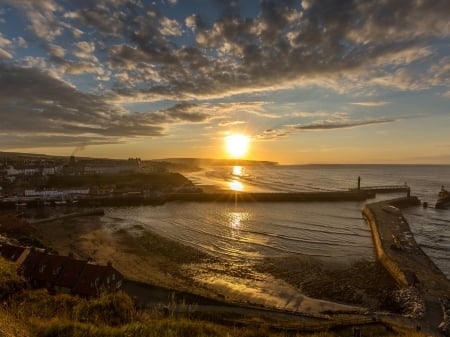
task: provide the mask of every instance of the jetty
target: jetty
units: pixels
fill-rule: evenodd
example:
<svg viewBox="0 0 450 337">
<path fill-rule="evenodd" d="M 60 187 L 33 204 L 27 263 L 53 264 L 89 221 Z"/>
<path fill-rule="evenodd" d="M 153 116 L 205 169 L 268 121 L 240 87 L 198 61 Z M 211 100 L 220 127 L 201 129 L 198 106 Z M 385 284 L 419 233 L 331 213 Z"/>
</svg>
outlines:
<svg viewBox="0 0 450 337">
<path fill-rule="evenodd" d="M 205 193 L 172 193 L 164 195 L 164 202 L 175 201 L 222 202 L 232 201 L 249 202 L 299 202 L 332 201 L 363 201 L 375 197 L 375 193 L 368 191 L 334 191 L 312 192 L 289 192 L 285 193 L 269 192 L 253 192 L 231 191 L 223 191 L 225 192 Z"/>
<path fill-rule="evenodd" d="M 424 301 L 424 320 L 437 331 L 437 326 L 446 319 L 440 304 L 450 298 L 450 281 L 424 252 L 415 240 L 408 223 L 401 212 L 401 208 L 420 205 L 420 199 L 410 196 L 402 198 L 368 204 L 364 207 L 363 214 L 371 229 L 374 245 L 377 258 L 390 274 L 401 288 L 413 287 L 420 293 Z"/>
<path fill-rule="evenodd" d="M 351 191 L 363 191 L 377 193 L 389 193 L 406 192 L 406 193 L 411 190 L 409 186 L 405 184 L 406 185 L 397 185 L 377 186 L 366 186 L 357 188 L 353 188 L 349 190 Z"/>
<path fill-rule="evenodd" d="M 375 193 L 371 191 L 347 191 L 342 191 L 301 192 L 280 192 L 256 193 L 237 191 L 227 191 L 204 193 L 206 192 L 192 192 L 162 193 L 155 195 L 144 195 L 139 193 L 130 195 L 91 196 L 78 198 L 76 204 L 72 203 L 65 206 L 70 207 L 92 207 L 150 205 L 160 205 L 169 202 L 242 202 L 327 202 L 350 201 L 363 201 L 375 197 Z M 28 207 L 32 208 L 39 207 L 44 207 L 41 200 L 29 198 L 16 198 L 12 199 L 6 199 L 0 200 L 0 208 L 17 208 L 23 204 L 22 208 Z"/>
<path fill-rule="evenodd" d="M 406 182 L 402 185 L 387 185 L 379 186 L 381 185 L 375 186 L 366 186 L 362 187 L 361 184 L 361 178 L 362 177 L 358 176 L 357 187 L 355 188 L 351 188 L 348 190 L 353 191 L 361 191 L 371 193 L 395 193 L 406 192 L 409 197 L 410 193 L 410 188 L 408 184 Z"/>
</svg>

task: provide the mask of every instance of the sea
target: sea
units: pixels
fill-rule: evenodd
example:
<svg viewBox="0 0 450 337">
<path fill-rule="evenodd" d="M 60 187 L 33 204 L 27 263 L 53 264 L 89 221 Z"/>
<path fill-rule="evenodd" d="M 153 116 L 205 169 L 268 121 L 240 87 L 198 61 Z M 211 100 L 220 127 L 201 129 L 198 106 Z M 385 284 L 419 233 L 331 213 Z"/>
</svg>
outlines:
<svg viewBox="0 0 450 337">
<path fill-rule="evenodd" d="M 380 193 L 376 198 L 365 201 L 323 202 L 240 202 L 238 198 L 229 202 L 173 202 L 158 206 L 146 206 L 108 209 L 106 216 L 135 222 L 166 237 L 196 248 L 215 256 L 237 264 L 255 263 L 265 258 L 292 255 L 307 256 L 342 263 L 351 263 L 358 260 L 374 261 L 375 257 L 370 230 L 362 215 L 365 203 L 405 196 L 401 193 L 389 194 Z M 366 186 L 409 185 L 412 193 L 429 207 L 417 206 L 404 209 L 403 213 L 409 223 L 416 241 L 450 280 L 450 209 L 435 209 L 435 204 L 442 184 L 450 188 L 450 165 L 307 165 L 297 166 L 271 165 L 261 166 L 216 166 L 185 174 L 195 185 L 225 190 L 255 192 L 297 192 L 346 190 L 356 187 L 359 176 L 362 188 Z"/>
</svg>

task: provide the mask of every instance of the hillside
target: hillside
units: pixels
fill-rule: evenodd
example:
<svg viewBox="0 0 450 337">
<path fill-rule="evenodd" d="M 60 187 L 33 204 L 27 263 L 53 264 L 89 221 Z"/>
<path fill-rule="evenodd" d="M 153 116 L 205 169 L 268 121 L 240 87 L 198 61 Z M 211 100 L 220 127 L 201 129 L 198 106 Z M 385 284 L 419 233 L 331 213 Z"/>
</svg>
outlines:
<svg viewBox="0 0 450 337">
<path fill-rule="evenodd" d="M 104 294 L 97 298 L 86 299 L 65 294 L 49 295 L 46 290 L 29 290 L 25 288 L 25 282 L 15 272 L 16 265 L 0 257 L 0 292 L 3 296 L 4 303 L 0 310 L 0 336 L 30 337 L 35 336 L 45 337 L 56 336 L 62 337 L 93 336 L 111 337 L 115 336 L 144 337 L 170 336 L 175 337 L 195 336 L 204 337 L 250 337 L 263 336 L 274 337 L 291 336 L 327 337 L 352 336 L 353 327 L 337 327 L 330 331 L 312 332 L 313 331 L 328 330 L 329 326 L 321 328 L 321 325 L 302 322 L 289 322 L 242 314 L 224 314 L 220 312 L 196 312 L 195 306 L 177 302 L 172 298 L 166 307 L 147 309 L 140 309 L 135 306 L 133 301 L 126 293 Z M 376 325 L 359 326 L 364 335 L 392 337 L 397 336 L 423 337 L 425 335 L 390 326 Z"/>
</svg>

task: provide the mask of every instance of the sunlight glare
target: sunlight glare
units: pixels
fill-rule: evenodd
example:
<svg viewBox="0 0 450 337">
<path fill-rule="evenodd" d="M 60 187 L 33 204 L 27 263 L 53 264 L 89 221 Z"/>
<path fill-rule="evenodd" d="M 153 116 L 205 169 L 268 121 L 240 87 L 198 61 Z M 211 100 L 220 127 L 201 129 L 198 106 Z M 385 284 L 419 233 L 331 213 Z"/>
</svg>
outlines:
<svg viewBox="0 0 450 337">
<path fill-rule="evenodd" d="M 233 166 L 232 173 L 233 176 L 240 177 L 243 175 L 243 167 L 241 166 Z"/>
<path fill-rule="evenodd" d="M 232 191 L 236 191 L 238 192 L 243 191 L 244 187 L 242 183 L 241 182 L 236 180 L 233 180 L 229 182 L 229 186 Z"/>
<path fill-rule="evenodd" d="M 248 136 L 241 134 L 232 134 L 227 136 L 225 140 L 226 142 L 226 147 L 227 151 L 231 156 L 236 158 L 241 157 L 247 153 L 249 144 L 249 140 L 250 140 Z"/>
</svg>

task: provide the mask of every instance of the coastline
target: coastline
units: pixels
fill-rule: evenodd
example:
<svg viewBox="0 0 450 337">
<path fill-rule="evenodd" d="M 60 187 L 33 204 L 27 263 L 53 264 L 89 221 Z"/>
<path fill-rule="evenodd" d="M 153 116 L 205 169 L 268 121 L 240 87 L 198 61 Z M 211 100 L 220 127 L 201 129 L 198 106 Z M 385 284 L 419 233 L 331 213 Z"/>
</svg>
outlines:
<svg viewBox="0 0 450 337">
<path fill-rule="evenodd" d="M 296 270 L 303 273 L 290 272 L 280 265 L 280 261 L 287 261 L 288 257 L 277 261 L 271 261 L 271 268 L 265 269 L 261 266 L 268 265 L 266 260 L 257 267 L 237 266 L 162 237 L 145 229 L 138 224 L 117 219 L 111 221 L 102 216 L 85 216 L 78 218 L 67 218 L 39 224 L 39 228 L 46 243 L 62 255 L 72 254 L 81 258 L 91 258 L 100 263 L 112 262 L 114 266 L 130 280 L 191 293 L 230 303 L 256 306 L 306 314 L 319 315 L 324 312 L 365 312 L 366 308 L 376 306 L 376 295 L 360 297 L 344 304 L 351 296 L 352 285 L 347 284 L 347 297 L 332 298 L 337 294 L 329 291 L 328 296 L 320 295 L 325 283 L 331 284 L 350 280 L 356 269 L 340 267 L 341 280 L 333 273 L 315 285 L 308 277 L 309 271 L 322 270 L 332 270 L 337 267 L 329 263 L 325 263 L 306 256 L 292 261 L 296 261 Z M 307 296 L 305 290 L 321 298 Z M 324 274 L 316 274 L 317 281 Z M 380 283 L 379 278 L 372 286 Z M 286 277 L 287 271 L 291 277 Z"/>
</svg>

